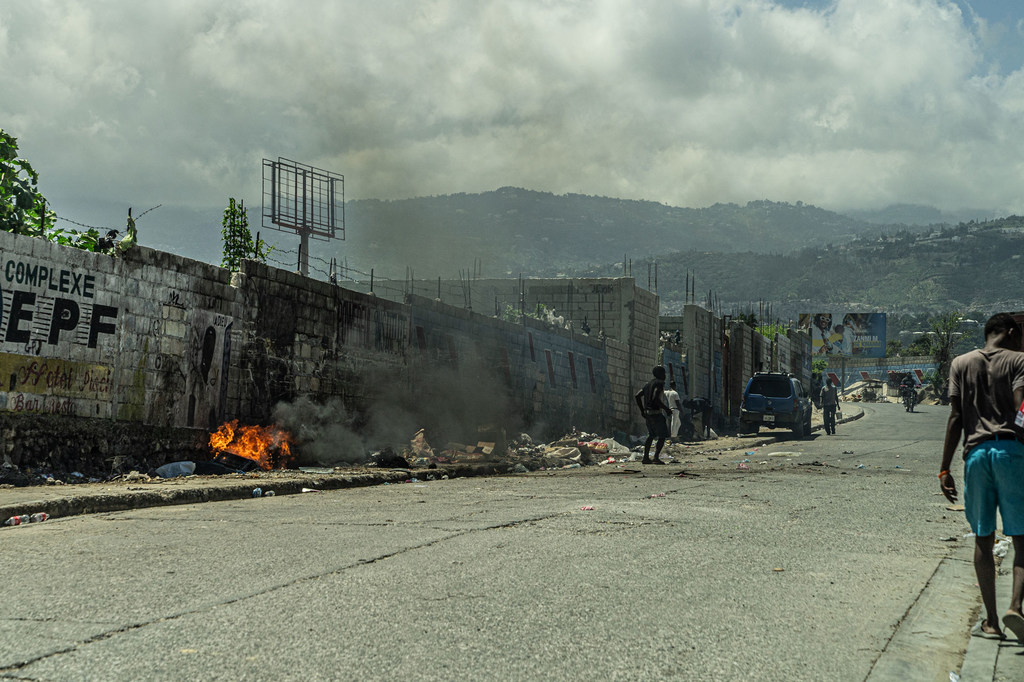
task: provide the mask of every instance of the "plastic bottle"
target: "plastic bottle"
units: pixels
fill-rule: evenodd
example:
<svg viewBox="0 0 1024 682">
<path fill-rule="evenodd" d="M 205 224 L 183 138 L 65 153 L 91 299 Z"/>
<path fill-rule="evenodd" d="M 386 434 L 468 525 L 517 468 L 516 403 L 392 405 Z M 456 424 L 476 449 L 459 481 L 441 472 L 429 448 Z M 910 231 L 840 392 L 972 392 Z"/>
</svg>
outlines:
<svg viewBox="0 0 1024 682">
<path fill-rule="evenodd" d="M 268 491 L 263 495 L 266 497 L 271 497 L 275 496 L 275 492 L 271 490 L 272 491 Z"/>
<path fill-rule="evenodd" d="M 31 514 L 29 522 L 34 523 L 46 521 L 49 517 L 48 513 L 42 512 Z"/>
<path fill-rule="evenodd" d="M 252 497 L 257 498 L 262 497 L 263 493 L 262 489 L 258 487 L 253 489 L 252 493 Z"/>
<path fill-rule="evenodd" d="M 4 525 L 9 526 L 15 526 L 24 524 L 30 522 L 30 515 L 18 515 L 11 517 L 4 522 Z"/>
</svg>

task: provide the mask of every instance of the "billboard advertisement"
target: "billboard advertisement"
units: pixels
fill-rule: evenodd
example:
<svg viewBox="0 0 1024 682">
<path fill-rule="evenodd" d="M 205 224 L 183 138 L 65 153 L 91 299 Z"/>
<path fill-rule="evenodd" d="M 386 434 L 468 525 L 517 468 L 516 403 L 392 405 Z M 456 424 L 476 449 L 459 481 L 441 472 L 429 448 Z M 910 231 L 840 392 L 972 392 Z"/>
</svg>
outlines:
<svg viewBox="0 0 1024 682">
<path fill-rule="evenodd" d="M 808 332 L 811 338 L 812 352 L 813 356 L 828 355 L 873 358 L 885 357 L 886 349 L 886 313 L 870 313 L 834 312 L 832 313 L 804 313 L 799 316 L 799 328 Z"/>
</svg>

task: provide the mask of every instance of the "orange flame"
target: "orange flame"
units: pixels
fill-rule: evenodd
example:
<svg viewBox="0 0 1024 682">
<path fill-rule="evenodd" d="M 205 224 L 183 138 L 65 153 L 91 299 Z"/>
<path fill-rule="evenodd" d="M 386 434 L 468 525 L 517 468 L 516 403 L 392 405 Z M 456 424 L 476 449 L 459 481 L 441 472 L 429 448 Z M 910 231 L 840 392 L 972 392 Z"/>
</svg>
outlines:
<svg viewBox="0 0 1024 682">
<path fill-rule="evenodd" d="M 211 448 L 216 451 L 227 452 L 256 462 L 263 470 L 271 470 L 275 468 L 283 468 L 292 459 L 291 446 L 291 435 L 286 431 L 275 426 L 239 426 L 237 418 L 220 426 L 217 431 L 211 434 L 209 442 Z"/>
</svg>

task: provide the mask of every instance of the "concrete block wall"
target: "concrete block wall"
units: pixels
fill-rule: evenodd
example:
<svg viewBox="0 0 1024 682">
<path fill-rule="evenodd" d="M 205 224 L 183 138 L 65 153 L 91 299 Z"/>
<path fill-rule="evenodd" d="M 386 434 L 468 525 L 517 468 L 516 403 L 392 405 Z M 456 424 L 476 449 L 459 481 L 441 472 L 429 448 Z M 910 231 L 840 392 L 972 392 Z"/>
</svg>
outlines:
<svg viewBox="0 0 1024 682">
<path fill-rule="evenodd" d="M 721 411 L 722 388 L 721 383 L 722 351 L 722 320 L 709 311 L 697 305 L 689 304 L 684 307 L 683 342 L 688 360 L 691 397 L 707 397 Z"/>
<path fill-rule="evenodd" d="M 812 368 L 812 351 L 810 335 L 805 332 L 794 329 L 788 329 L 787 334 L 790 341 L 790 371 L 802 382 L 806 390 L 811 390 Z"/>
<path fill-rule="evenodd" d="M 790 373 L 793 371 L 791 366 L 792 360 L 792 350 L 790 340 L 784 335 L 777 332 L 774 336 L 775 347 L 773 369 L 778 372 L 785 373 Z"/>
<path fill-rule="evenodd" d="M 624 379 L 626 386 L 644 382 L 658 357 L 658 312 L 660 303 L 657 295 L 638 286 L 632 277 L 611 278 L 539 278 L 507 279 L 481 278 L 464 281 L 452 280 L 410 280 L 397 287 L 377 285 L 375 289 L 381 296 L 402 302 L 411 291 L 457 308 L 466 308 L 468 302 L 472 310 L 491 316 L 507 309 L 532 311 L 541 303 L 563 319 L 579 334 L 586 324 L 590 334 L 625 342 L 629 348 L 628 376 Z M 369 291 L 369 282 L 345 283 L 355 290 Z"/>
<path fill-rule="evenodd" d="M 378 398 L 380 384 L 408 381 L 406 356 L 410 342 L 410 313 L 406 306 L 329 284 L 252 261 L 245 261 L 233 280 L 244 296 L 246 316 L 238 341 L 230 404 L 235 415 L 246 420 L 265 423 L 276 403 L 304 396 L 320 401 L 339 396 L 350 409 L 361 410 Z"/>
<path fill-rule="evenodd" d="M 619 368 L 609 361 L 605 342 L 592 335 L 579 335 L 570 330 L 558 330 L 540 321 L 528 318 L 517 324 L 455 308 L 426 298 L 409 296 L 415 343 L 414 357 L 426 358 L 433 363 L 439 361 L 452 363 L 453 368 L 465 368 L 493 391 L 500 390 L 519 410 L 527 428 L 539 425 L 563 432 L 574 426 L 584 430 L 605 430 L 618 423 L 614 396 L 621 392 L 621 386 L 615 386 Z"/>
<path fill-rule="evenodd" d="M 240 301 L 225 270 L 140 246 L 117 258 L 59 246 L 46 241 L 0 232 L 1 274 L 4 313 L 0 329 L 0 375 L 5 377 L 0 394 L 0 409 L 17 414 L 53 414 L 144 423 L 157 426 L 206 426 L 223 414 L 227 375 L 225 370 L 232 324 L 238 314 Z"/>
<path fill-rule="evenodd" d="M 95 458 L 123 457 L 142 452 L 153 467 L 167 458 L 191 458 L 206 447 L 209 432 L 234 417 L 248 423 L 268 423 L 275 404 L 304 396 L 320 402 L 336 398 L 355 413 L 381 396 L 380 386 L 397 386 L 411 396 L 424 386 L 415 384 L 420 370 L 447 366 L 455 355 L 458 366 L 481 368 L 503 380 L 513 400 L 509 408 L 552 432 L 574 426 L 589 430 L 627 429 L 634 367 L 639 356 L 652 363 L 658 347 L 645 316 L 656 318 L 656 297 L 618 279 L 575 298 L 582 310 L 609 295 L 609 324 L 644 328 L 643 344 L 552 328 L 534 320 L 515 325 L 425 299 L 397 302 L 310 279 L 259 263 L 244 262 L 239 273 L 140 246 L 116 258 L 0 231 L 0 423 L 0 451 L 14 464 L 53 456 L 70 463 L 71 441 Z M 425 349 L 416 332 L 422 326 Z M 527 357 L 532 339 L 535 355 Z"/>
</svg>

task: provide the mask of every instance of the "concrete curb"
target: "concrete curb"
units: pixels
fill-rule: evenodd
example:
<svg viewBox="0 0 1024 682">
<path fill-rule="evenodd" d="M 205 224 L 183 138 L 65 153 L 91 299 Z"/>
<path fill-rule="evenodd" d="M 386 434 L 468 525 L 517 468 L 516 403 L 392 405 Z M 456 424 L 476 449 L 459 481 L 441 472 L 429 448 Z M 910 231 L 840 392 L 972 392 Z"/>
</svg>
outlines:
<svg viewBox="0 0 1024 682">
<path fill-rule="evenodd" d="M 142 508 L 251 498 L 253 489 L 272 490 L 275 495 L 301 494 L 304 489 L 323 491 L 405 482 L 411 479 L 423 480 L 499 474 L 498 468 L 490 464 L 431 469 L 397 469 L 364 473 L 346 472 L 289 476 L 285 477 L 272 475 L 211 480 L 207 477 L 200 483 L 183 479 L 165 479 L 159 483 L 129 483 L 117 482 L 116 486 L 126 486 L 125 490 L 96 489 L 82 490 L 85 484 L 31 489 L 15 489 L 14 494 L 23 491 L 22 500 L 0 504 L 0 523 L 15 515 L 44 512 L 55 518 Z"/>
</svg>

